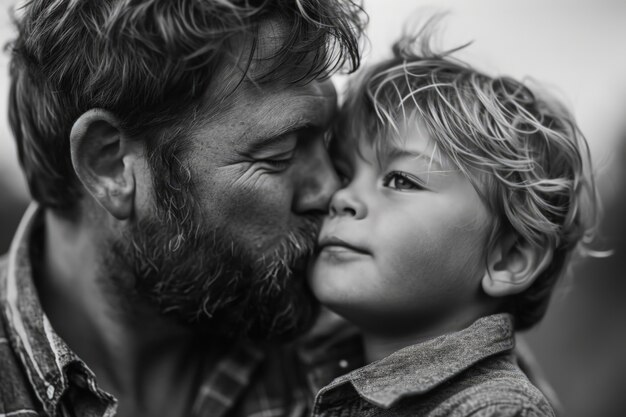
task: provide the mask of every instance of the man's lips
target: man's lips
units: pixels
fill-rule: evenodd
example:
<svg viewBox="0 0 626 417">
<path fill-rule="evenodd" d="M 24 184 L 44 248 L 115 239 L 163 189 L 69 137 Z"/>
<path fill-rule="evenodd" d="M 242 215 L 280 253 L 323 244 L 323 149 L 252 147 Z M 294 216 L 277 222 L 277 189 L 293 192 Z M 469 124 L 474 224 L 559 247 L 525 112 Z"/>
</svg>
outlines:
<svg viewBox="0 0 626 417">
<path fill-rule="evenodd" d="M 335 236 L 324 236 L 320 238 L 318 246 L 318 252 L 327 251 L 348 251 L 360 254 L 370 254 L 367 250 L 361 247 L 345 241 Z"/>
</svg>

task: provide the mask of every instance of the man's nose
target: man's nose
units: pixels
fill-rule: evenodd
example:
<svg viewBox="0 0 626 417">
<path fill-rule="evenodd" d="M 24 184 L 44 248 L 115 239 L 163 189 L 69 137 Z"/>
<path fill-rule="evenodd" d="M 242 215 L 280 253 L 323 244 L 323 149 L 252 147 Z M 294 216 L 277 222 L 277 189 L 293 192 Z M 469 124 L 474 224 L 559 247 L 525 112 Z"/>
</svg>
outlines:
<svg viewBox="0 0 626 417">
<path fill-rule="evenodd" d="M 336 172 L 333 167 L 326 148 L 322 140 L 317 140 L 311 146 L 306 154 L 300 157 L 304 159 L 299 172 L 299 181 L 296 182 L 296 186 L 294 204 L 294 209 L 295 213 L 317 212 L 327 213 L 332 195 L 340 188 L 340 182 Z"/>
</svg>

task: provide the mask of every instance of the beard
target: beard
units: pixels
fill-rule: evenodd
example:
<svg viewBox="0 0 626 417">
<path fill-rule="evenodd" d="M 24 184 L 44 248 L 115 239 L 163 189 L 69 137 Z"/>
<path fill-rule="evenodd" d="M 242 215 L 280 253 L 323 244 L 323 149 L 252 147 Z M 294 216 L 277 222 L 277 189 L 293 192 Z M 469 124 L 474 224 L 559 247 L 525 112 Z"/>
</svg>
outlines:
<svg viewBox="0 0 626 417">
<path fill-rule="evenodd" d="M 230 338 L 247 338 L 259 340 L 288 340 L 300 335 L 312 325 L 320 308 L 306 282 L 307 260 L 313 255 L 321 220 L 319 216 L 300 216 L 299 224 L 283 235 L 270 251 L 262 253 L 250 248 L 242 238 L 235 238 L 226 227 L 204 221 L 194 197 L 192 176 L 189 169 L 181 162 L 185 141 L 180 140 L 163 141 L 164 145 L 152 149 L 149 158 L 155 193 L 155 211 L 149 218 L 133 219 L 124 238 L 113 243 L 111 267 L 119 265 L 134 273 L 134 286 L 128 291 L 128 284 L 118 281 L 117 285 L 124 294 L 132 294 L 130 308 L 138 302 L 155 307 L 163 314 L 194 328 L 198 335 L 217 335 Z"/>
<path fill-rule="evenodd" d="M 196 202 L 191 170 L 185 165 L 186 137 L 182 130 L 171 140 L 157 140 L 148 143 L 149 163 L 153 179 L 155 211 L 149 217 L 131 221 L 125 237 L 113 244 L 113 263 L 133 272 L 135 285 L 128 292 L 128 284 L 117 282 L 124 294 L 131 294 L 130 308 L 139 303 L 146 304 L 185 326 L 192 327 L 198 336 L 217 336 L 223 338 L 265 340 L 290 340 L 300 335 L 311 327 L 319 311 L 319 305 L 308 286 L 305 275 L 309 258 L 313 255 L 321 222 L 320 216 L 299 216 L 300 221 L 281 237 L 271 250 L 260 253 L 244 240 L 235 236 L 223 225 L 208 223 L 201 214 L 201 208 Z"/>
<path fill-rule="evenodd" d="M 313 218 L 304 218 L 301 226 L 283 237 L 270 253 L 256 254 L 246 248 L 245 242 L 237 241 L 223 228 L 200 224 L 173 224 L 166 219 L 152 218 L 135 222 L 124 239 L 113 244 L 113 254 L 126 268 L 132 270 L 135 278 L 131 303 L 146 302 L 167 316 L 188 326 L 193 326 L 200 335 L 216 335 L 233 339 L 246 338 L 257 340 L 290 340 L 301 334 L 311 326 L 318 313 L 318 305 L 306 283 L 305 275 L 307 260 L 313 253 L 320 222 Z"/>
</svg>

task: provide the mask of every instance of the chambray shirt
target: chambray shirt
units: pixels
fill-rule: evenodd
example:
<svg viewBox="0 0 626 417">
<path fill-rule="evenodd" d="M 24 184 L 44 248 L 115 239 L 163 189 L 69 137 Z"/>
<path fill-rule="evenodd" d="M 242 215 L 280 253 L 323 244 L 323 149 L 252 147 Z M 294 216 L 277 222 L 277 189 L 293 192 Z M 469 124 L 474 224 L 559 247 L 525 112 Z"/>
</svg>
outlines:
<svg viewBox="0 0 626 417">
<path fill-rule="evenodd" d="M 57 416 L 107 417 L 116 415 L 117 400 L 98 386 L 97 377 L 54 331 L 41 307 L 33 280 L 30 255 L 31 239 L 37 236 L 35 232 L 41 225 L 41 211 L 34 203 L 28 209 L 19 227 L 8 255 L 0 259 L 0 417 Z M 315 393 L 335 377 L 359 365 L 362 360 L 360 340 L 355 330 L 339 324 L 331 326 L 290 346 L 264 346 L 242 343 L 227 348 L 220 360 L 206 364 L 193 406 L 191 416 L 222 417 L 229 416 L 272 417 L 309 415 Z"/>
<path fill-rule="evenodd" d="M 555 416 L 551 406 L 539 390 L 533 386 L 518 366 L 512 351 L 514 347 L 514 334 L 511 316 L 507 314 L 498 314 L 479 319 L 468 328 L 405 348 L 385 358 L 338 378 L 321 390 L 315 401 L 313 417 L 350 416 L 375 417 L 397 416 L 500 417 L 524 417 Z"/>
</svg>

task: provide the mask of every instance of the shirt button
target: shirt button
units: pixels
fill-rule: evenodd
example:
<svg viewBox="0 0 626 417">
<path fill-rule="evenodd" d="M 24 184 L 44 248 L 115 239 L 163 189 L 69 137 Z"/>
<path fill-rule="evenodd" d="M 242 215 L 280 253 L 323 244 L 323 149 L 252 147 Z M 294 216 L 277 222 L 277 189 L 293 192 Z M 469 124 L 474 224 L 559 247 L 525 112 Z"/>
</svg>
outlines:
<svg viewBox="0 0 626 417">
<path fill-rule="evenodd" d="M 338 364 L 341 369 L 346 369 L 348 366 L 348 361 L 344 359 L 341 359 Z"/>
<path fill-rule="evenodd" d="M 49 385 L 47 389 L 47 395 L 50 400 L 53 398 L 55 391 L 53 386 L 51 385 Z"/>
</svg>

